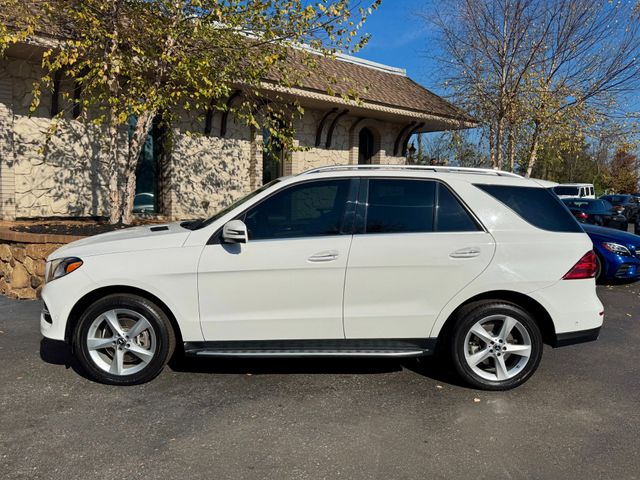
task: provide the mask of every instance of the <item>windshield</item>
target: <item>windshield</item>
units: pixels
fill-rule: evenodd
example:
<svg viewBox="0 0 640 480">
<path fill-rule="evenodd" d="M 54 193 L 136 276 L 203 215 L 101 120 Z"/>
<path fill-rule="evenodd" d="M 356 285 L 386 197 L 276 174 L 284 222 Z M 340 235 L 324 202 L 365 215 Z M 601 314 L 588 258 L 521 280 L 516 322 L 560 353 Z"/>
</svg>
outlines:
<svg viewBox="0 0 640 480">
<path fill-rule="evenodd" d="M 555 186 L 554 188 L 553 186 L 553 190 L 557 195 L 578 196 L 579 194 L 579 188 L 577 187 L 565 186 Z"/>
<path fill-rule="evenodd" d="M 626 201 L 627 197 L 622 195 L 614 195 L 610 196 L 602 197 L 604 198 L 615 205 L 618 204 L 623 203 Z"/>
<path fill-rule="evenodd" d="M 191 222 L 184 222 L 180 225 L 191 230 L 197 230 L 209 225 L 236 208 L 280 181 L 280 179 L 275 179 L 236 201 L 230 205 L 219 211 L 211 217 L 205 220 L 198 220 Z"/>
</svg>

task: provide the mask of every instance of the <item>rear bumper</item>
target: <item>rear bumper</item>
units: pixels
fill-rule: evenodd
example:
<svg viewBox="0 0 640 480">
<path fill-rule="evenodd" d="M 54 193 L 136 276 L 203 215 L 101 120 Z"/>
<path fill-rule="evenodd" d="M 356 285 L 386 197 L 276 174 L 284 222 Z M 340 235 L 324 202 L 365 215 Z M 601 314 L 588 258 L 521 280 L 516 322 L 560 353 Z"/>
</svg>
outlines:
<svg viewBox="0 0 640 480">
<path fill-rule="evenodd" d="M 597 327 L 592 329 L 578 331 L 562 333 L 556 335 L 556 339 L 552 347 L 561 347 L 576 344 L 594 341 L 598 339 L 600 333 L 601 327 Z"/>
<path fill-rule="evenodd" d="M 532 292 L 528 295 L 545 308 L 553 322 L 555 334 L 555 341 L 551 340 L 554 346 L 559 346 L 597 339 L 597 333 L 603 324 L 604 308 L 597 295 L 594 279 L 576 279 L 574 280 L 562 280 L 549 287 Z M 584 337 L 584 341 L 579 339 Z"/>
</svg>

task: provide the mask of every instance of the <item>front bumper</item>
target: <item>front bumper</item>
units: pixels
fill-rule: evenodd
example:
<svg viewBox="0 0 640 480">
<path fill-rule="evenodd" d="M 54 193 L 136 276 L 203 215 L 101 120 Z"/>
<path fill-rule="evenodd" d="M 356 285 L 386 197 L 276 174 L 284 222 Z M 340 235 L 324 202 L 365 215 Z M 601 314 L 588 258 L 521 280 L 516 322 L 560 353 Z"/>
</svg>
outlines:
<svg viewBox="0 0 640 480">
<path fill-rule="evenodd" d="M 40 316 L 40 326 L 41 334 L 45 337 L 54 340 L 65 340 L 67 323 L 70 314 L 73 307 L 82 296 L 92 289 L 93 282 L 80 268 L 71 274 L 65 276 L 48 283 L 44 287 L 42 291 L 42 297 L 44 304 L 43 310 Z"/>
<path fill-rule="evenodd" d="M 601 254 L 605 264 L 604 266 L 603 277 L 607 279 L 628 279 L 630 280 L 640 278 L 640 259 L 634 256 L 627 256 L 608 254 Z"/>
</svg>

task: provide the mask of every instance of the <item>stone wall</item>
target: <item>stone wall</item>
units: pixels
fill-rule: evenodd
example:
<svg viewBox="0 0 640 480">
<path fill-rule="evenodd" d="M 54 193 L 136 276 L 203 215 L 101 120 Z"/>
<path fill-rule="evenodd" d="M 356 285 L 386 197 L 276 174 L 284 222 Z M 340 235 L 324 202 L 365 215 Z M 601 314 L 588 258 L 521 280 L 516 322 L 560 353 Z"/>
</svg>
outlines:
<svg viewBox="0 0 640 480">
<path fill-rule="evenodd" d="M 28 243 L 0 241 L 0 294 L 6 295 L 13 298 L 32 299 L 38 298 L 44 282 L 46 257 L 63 244 L 57 243 Z"/>
<path fill-rule="evenodd" d="M 39 106 L 33 114 L 29 113 L 33 84 L 42 72 L 38 63 L 12 58 L 0 60 L 0 218 L 69 217 L 103 216 L 108 214 L 108 185 L 106 158 L 106 136 L 104 128 L 70 119 L 71 109 L 61 100 L 61 107 L 66 113 L 53 134 L 49 135 L 51 124 L 51 95 L 44 91 Z M 182 120 L 173 125 L 171 146 L 164 158 L 161 188 L 163 215 L 172 219 L 191 218 L 211 215 L 262 184 L 262 137 L 260 131 L 238 123 L 230 115 L 224 139 L 220 135 L 222 114 L 216 111 L 210 135 L 204 135 L 204 114 L 176 115 Z M 325 124 L 320 147 L 315 146 L 316 129 L 322 117 L 332 106 L 328 105 L 324 110 L 306 108 L 304 117 L 297 120 L 295 144 L 302 149 L 290 153 L 283 166 L 283 175 L 295 174 L 314 167 L 339 164 L 356 164 L 358 160 L 358 139 L 360 130 L 366 126 L 374 133 L 376 153 L 372 163 L 403 163 L 405 158 L 393 156 L 393 143 L 403 125 L 370 119 L 364 121 L 352 115 L 341 116 L 335 127 L 330 148 L 326 146 L 327 133 L 334 116 L 330 116 Z M 122 129 L 118 143 L 119 148 L 126 149 L 127 132 Z M 64 92 L 73 88 L 67 80 L 60 86 Z"/>
<path fill-rule="evenodd" d="M 252 131 L 248 126 L 236 123 L 230 116 L 227 123 L 227 132 L 224 138 L 219 137 L 221 118 L 219 111 L 213 116 L 212 135 L 203 135 L 204 123 L 203 119 L 195 115 L 183 115 L 183 119 L 173 128 L 173 138 L 166 177 L 169 198 L 167 215 L 173 218 L 183 218 L 206 217 L 250 192 L 256 168 L 256 149 L 251 147 L 256 140 Z"/>
<path fill-rule="evenodd" d="M 0 139 L 3 143 L 3 154 L 0 158 L 0 171 L 3 183 L 12 181 L 14 194 L 13 213 L 4 217 L 97 216 L 106 214 L 108 182 L 106 178 L 105 157 L 106 136 L 101 128 L 71 119 L 69 106 L 61 102 L 61 109 L 67 112 L 54 132 L 51 128 L 51 95 L 44 91 L 38 108 L 31 114 L 29 110 L 34 82 L 42 72 L 38 64 L 19 59 L 2 59 L 0 63 L 0 75 L 10 78 L 11 97 L 2 99 L 4 110 L 11 112 L 11 118 L 0 122 L 12 129 L 4 135 L 11 136 L 11 141 Z M 120 146 L 124 149 L 126 136 L 121 134 Z M 63 81 L 62 90 L 67 90 L 72 87 Z"/>
</svg>

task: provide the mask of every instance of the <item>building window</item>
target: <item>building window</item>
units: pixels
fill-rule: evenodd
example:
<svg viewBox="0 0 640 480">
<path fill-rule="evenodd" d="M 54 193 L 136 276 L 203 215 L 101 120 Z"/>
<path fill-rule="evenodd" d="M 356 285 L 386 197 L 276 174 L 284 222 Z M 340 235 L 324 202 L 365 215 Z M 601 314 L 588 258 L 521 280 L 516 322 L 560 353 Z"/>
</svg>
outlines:
<svg viewBox="0 0 640 480">
<path fill-rule="evenodd" d="M 141 151 L 136 172 L 136 189 L 134 201 L 133 213 L 140 214 L 148 214 L 159 213 L 158 209 L 159 203 L 160 158 L 162 153 L 164 130 L 160 117 L 156 117 L 153 122 L 152 128 L 147 137 Z M 137 119 L 132 116 L 129 121 L 129 134 L 132 135 L 136 125 Z"/>
<path fill-rule="evenodd" d="M 284 150 L 281 143 L 275 138 L 271 134 L 268 128 L 263 128 L 263 150 L 262 173 L 262 183 L 266 184 L 282 176 L 283 174 L 283 170 Z"/>
<path fill-rule="evenodd" d="M 359 147 L 358 164 L 371 164 L 373 158 L 375 154 L 374 143 L 374 136 L 371 130 L 367 128 L 363 128 L 359 134 Z"/>
</svg>

